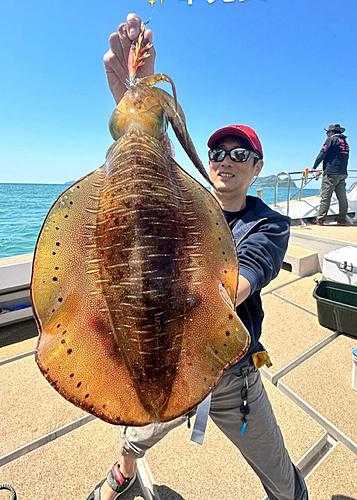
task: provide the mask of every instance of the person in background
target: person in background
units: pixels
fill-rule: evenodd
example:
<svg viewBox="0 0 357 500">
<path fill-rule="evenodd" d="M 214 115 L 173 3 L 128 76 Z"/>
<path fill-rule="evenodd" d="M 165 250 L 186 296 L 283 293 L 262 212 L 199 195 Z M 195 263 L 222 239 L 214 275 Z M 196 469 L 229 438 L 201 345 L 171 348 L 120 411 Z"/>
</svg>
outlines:
<svg viewBox="0 0 357 500">
<path fill-rule="evenodd" d="M 222 208 L 236 242 L 239 259 L 239 280 L 236 304 L 236 312 L 250 333 L 251 344 L 247 353 L 240 361 L 227 370 L 213 390 L 209 414 L 213 421 L 241 452 L 260 479 L 270 500 L 308 500 L 306 484 L 299 469 L 292 463 L 261 379 L 258 367 L 269 363 L 269 357 L 259 340 L 264 314 L 260 297 L 261 289 L 277 276 L 280 270 L 287 247 L 290 233 L 290 219 L 272 210 L 258 198 L 246 195 L 252 179 L 259 174 L 263 166 L 263 150 L 259 138 L 253 129 L 245 125 L 229 125 L 215 131 L 208 140 L 209 174 L 214 185 L 212 193 Z M 100 482 L 90 494 L 87 500 L 115 500 L 132 486 L 136 477 L 137 459 L 141 457 L 170 431 L 187 420 L 185 415 L 169 422 L 152 424 L 142 427 L 122 427 L 121 463 L 114 464 L 107 477 Z M 111 50 L 105 55 L 104 60 L 110 88 L 116 101 L 120 100 L 124 93 L 127 71 L 126 62 L 131 42 L 138 37 L 141 20 L 134 14 L 130 14 L 127 19 L 110 38 Z M 151 47 L 150 65 L 141 67 L 147 75 L 154 72 L 154 51 Z M 220 481 L 216 476 L 213 462 L 212 467 L 212 481 Z M 146 32 L 146 39 L 152 41 L 152 32 Z"/>
<path fill-rule="evenodd" d="M 335 192 L 339 203 L 339 214 L 337 220 L 337 225 L 342 226 L 346 226 L 346 217 L 348 208 L 348 204 L 346 194 L 346 179 L 348 175 L 347 170 L 349 155 L 349 146 L 344 135 L 345 129 L 338 124 L 331 124 L 326 130 L 327 138 L 312 167 L 312 171 L 315 171 L 319 164 L 323 161 L 323 173 L 321 189 L 321 200 L 318 214 L 314 223 L 319 226 L 323 226 L 328 213 L 333 192 Z M 320 171 L 315 176 L 321 175 Z"/>
</svg>

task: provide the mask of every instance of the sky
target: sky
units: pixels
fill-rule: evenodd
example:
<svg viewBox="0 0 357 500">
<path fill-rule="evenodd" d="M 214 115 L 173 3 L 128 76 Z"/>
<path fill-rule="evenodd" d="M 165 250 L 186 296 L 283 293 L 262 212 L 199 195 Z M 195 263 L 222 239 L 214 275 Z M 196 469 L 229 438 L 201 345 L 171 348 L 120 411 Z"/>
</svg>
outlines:
<svg viewBox="0 0 357 500">
<path fill-rule="evenodd" d="M 207 139 L 216 128 L 233 123 L 248 124 L 256 130 L 263 144 L 265 165 L 261 175 L 271 175 L 283 171 L 301 171 L 311 166 L 325 139 L 324 127 L 338 122 L 345 128 L 351 148 L 349 169 L 357 169 L 357 51 L 357 0 L 156 0 L 153 6 L 146 0 L 18 0 L 2 2 L 0 21 L 0 182 L 43 183 L 62 183 L 80 178 L 99 167 L 104 161 L 106 151 L 113 142 L 108 129 L 108 122 L 115 105 L 107 84 L 102 62 L 104 53 L 108 50 L 108 39 L 130 12 L 136 12 L 144 21 L 149 18 L 157 54 L 155 71 L 168 74 L 175 82 L 179 101 L 185 113 L 188 129 L 201 159 L 207 165 Z M 176 160 L 191 175 L 205 183 L 176 141 Z M 166 83 L 161 88 L 171 91 Z"/>
</svg>

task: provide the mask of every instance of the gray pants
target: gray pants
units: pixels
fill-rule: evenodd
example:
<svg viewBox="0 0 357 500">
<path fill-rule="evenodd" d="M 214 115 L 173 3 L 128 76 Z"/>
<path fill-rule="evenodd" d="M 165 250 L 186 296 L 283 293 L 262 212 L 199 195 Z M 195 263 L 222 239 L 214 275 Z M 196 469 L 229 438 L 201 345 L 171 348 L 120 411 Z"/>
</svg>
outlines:
<svg viewBox="0 0 357 500">
<path fill-rule="evenodd" d="M 348 204 L 346 194 L 346 181 L 347 175 L 323 175 L 322 179 L 321 192 L 321 200 L 318 215 L 316 218 L 318 222 L 322 222 L 326 219 L 330 205 L 332 195 L 334 190 L 339 203 L 339 214 L 336 222 L 342 223 L 346 223 L 346 217 L 348 209 Z"/>
<path fill-rule="evenodd" d="M 300 472 L 292 463 L 284 444 L 283 438 L 261 379 L 259 371 L 250 364 L 248 378 L 249 387 L 248 394 L 248 403 L 251 411 L 247 417 L 248 424 L 244 434 L 239 434 L 242 426 L 240 407 L 242 403 L 241 390 L 243 383 L 241 369 L 233 367 L 225 373 L 212 393 L 210 416 L 213 421 L 240 451 L 246 460 L 259 477 L 270 500 L 308 500 L 308 495 L 306 485 Z M 121 449 L 122 455 L 137 458 L 143 457 L 145 452 L 165 436 L 168 432 L 186 421 L 187 417 L 183 416 L 167 423 L 157 423 L 142 427 L 123 427 Z"/>
</svg>

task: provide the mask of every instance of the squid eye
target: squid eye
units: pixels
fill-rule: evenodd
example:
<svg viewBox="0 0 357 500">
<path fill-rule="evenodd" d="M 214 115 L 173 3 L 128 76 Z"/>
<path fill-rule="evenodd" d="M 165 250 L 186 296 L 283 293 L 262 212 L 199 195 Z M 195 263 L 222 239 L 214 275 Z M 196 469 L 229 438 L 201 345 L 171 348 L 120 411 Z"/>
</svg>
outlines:
<svg viewBox="0 0 357 500">
<path fill-rule="evenodd" d="M 127 126 L 125 116 L 126 118 L 126 113 L 123 113 L 117 109 L 115 109 L 115 110 L 111 116 L 109 123 L 109 129 L 112 136 L 115 141 L 124 135 L 128 127 Z"/>
</svg>

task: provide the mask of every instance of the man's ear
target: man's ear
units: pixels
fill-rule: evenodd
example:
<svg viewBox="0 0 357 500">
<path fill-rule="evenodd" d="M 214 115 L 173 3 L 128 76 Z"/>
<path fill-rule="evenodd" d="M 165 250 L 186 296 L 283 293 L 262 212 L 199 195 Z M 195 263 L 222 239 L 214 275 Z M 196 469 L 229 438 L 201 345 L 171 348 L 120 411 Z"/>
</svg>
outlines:
<svg viewBox="0 0 357 500">
<path fill-rule="evenodd" d="M 255 165 L 254 168 L 254 176 L 258 176 L 262 169 L 264 164 L 264 161 L 260 159 Z"/>
</svg>

